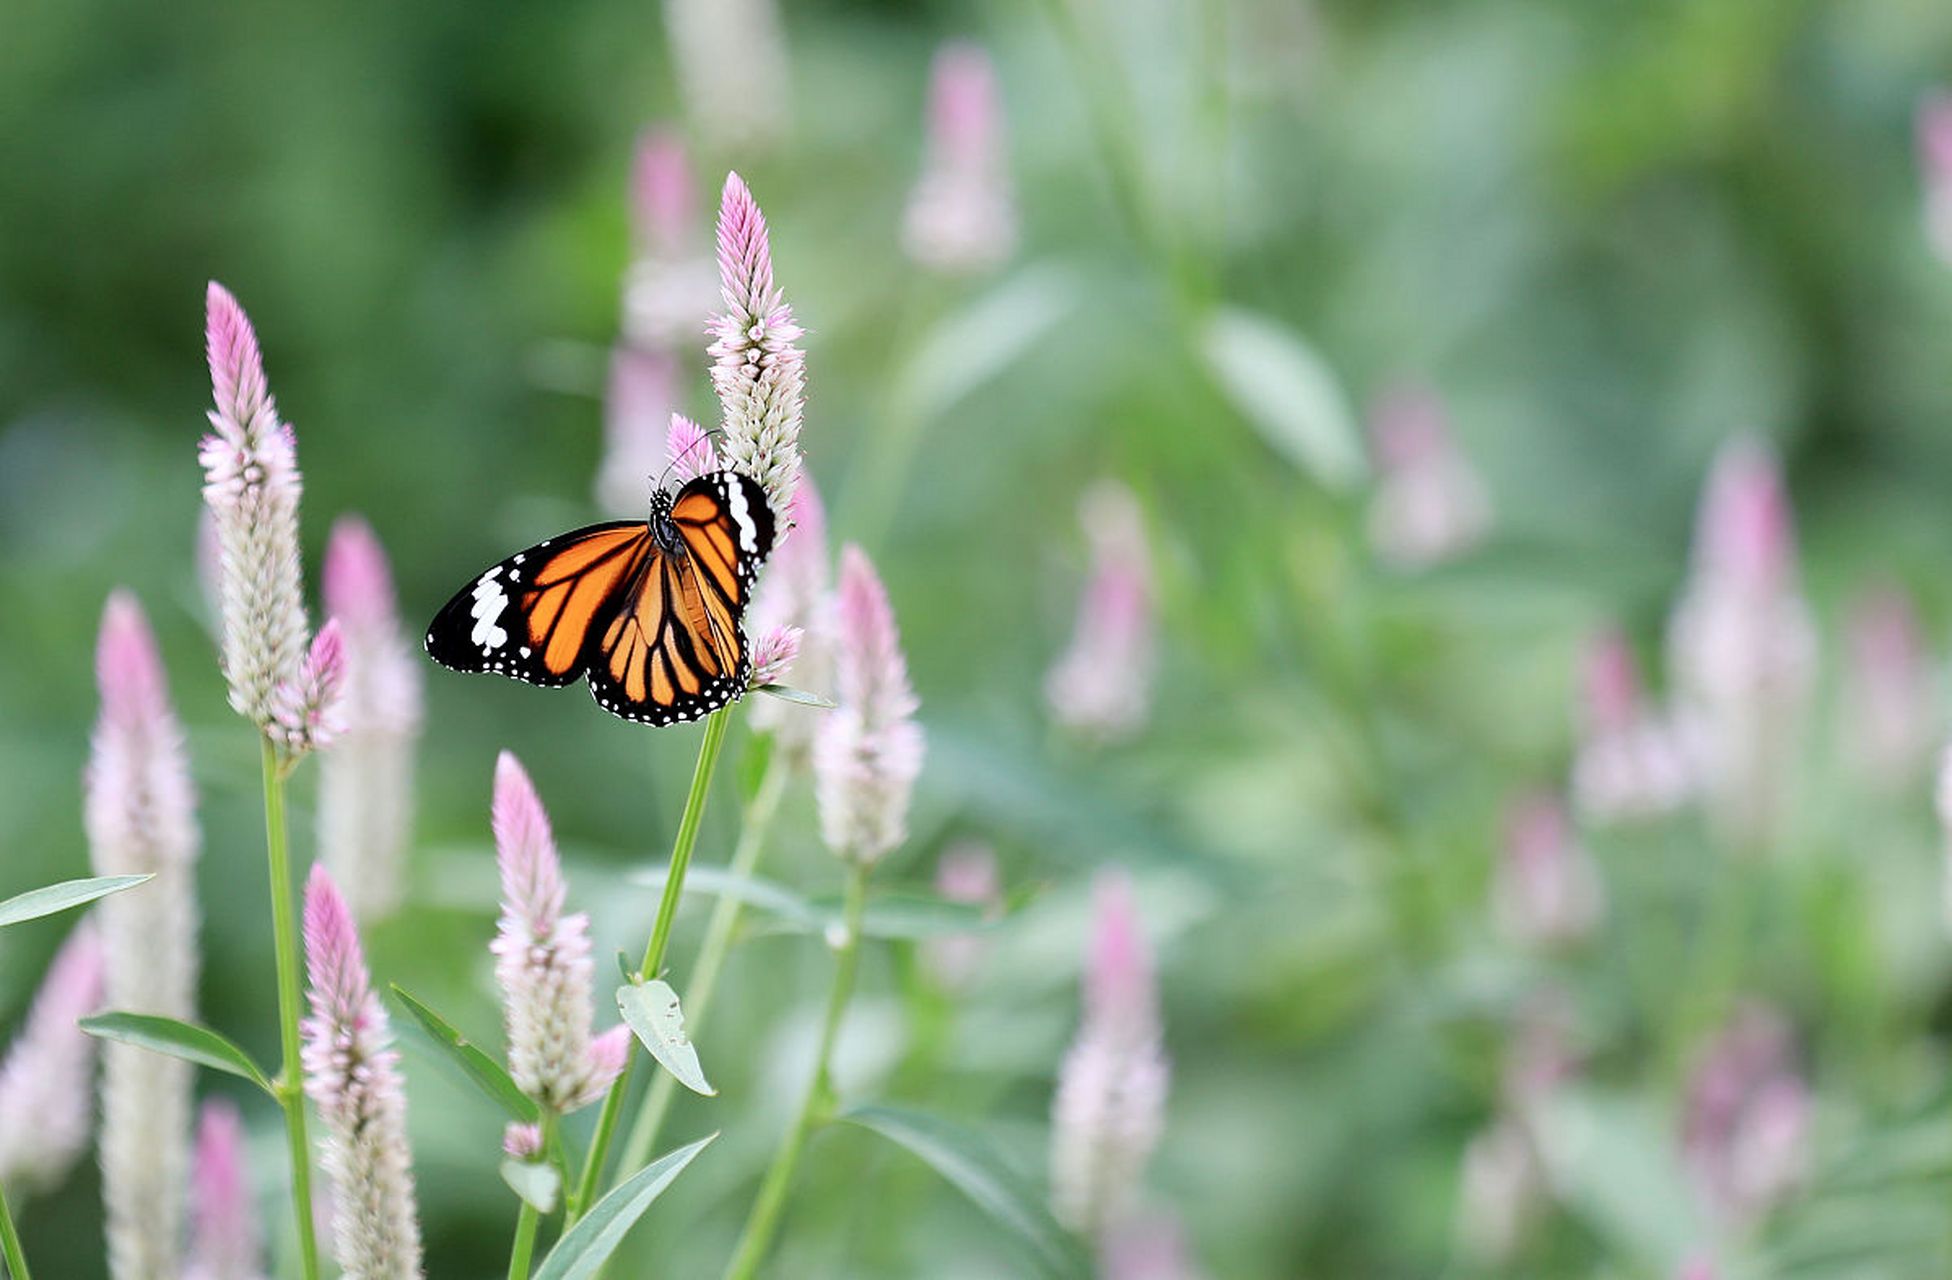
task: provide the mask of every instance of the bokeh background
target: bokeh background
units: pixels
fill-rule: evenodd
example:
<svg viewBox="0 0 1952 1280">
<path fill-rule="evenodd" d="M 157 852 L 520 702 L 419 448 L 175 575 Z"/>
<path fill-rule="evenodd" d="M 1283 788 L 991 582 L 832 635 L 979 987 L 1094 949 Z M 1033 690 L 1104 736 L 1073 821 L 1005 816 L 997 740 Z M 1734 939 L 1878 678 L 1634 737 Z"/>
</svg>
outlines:
<svg viewBox="0 0 1952 1280">
<path fill-rule="evenodd" d="M 629 177 L 637 135 L 660 123 L 688 141 L 701 254 L 718 181 L 736 166 L 772 220 L 778 279 L 809 332 L 806 452 L 839 536 L 862 540 L 888 581 L 930 742 L 910 840 L 877 881 L 927 892 L 943 849 L 973 839 L 995 848 L 1012 905 L 969 984 L 945 996 L 910 943 L 872 947 L 844 1054 L 846 1091 L 918 1103 L 980 1126 L 1041 1180 L 1056 1066 L 1076 1025 L 1093 871 L 1126 868 L 1157 952 L 1173 1085 L 1143 1201 L 1212 1276 L 1664 1276 L 1703 1253 L 1726 1275 L 1914 1277 L 1952 1266 L 1952 1141 L 1945 1084 L 1952 987 L 1928 756 L 1859 765 L 1845 619 L 1881 583 L 1915 599 L 1932 672 L 1952 613 L 1952 265 L 1933 254 L 1914 113 L 1952 73 L 1952 9 L 1918 0 L 1415 4 L 1287 0 L 785 5 L 782 80 L 741 41 L 688 68 L 657 4 L 358 3 L 308 8 L 75 0 L 11 13 L 0 77 L 0 894 L 87 871 L 79 783 L 94 706 L 92 638 L 109 589 L 132 587 L 157 624 L 201 791 L 205 1018 L 269 1059 L 277 1044 L 253 740 L 227 708 L 196 569 L 204 281 L 222 279 L 252 313 L 303 463 L 309 575 L 335 515 L 364 512 L 391 553 L 410 630 L 484 563 L 594 517 L 608 363 L 633 246 Z M 1515 799 L 1564 791 L 1577 741 L 1581 654 L 1596 627 L 1621 626 L 1659 694 L 1700 491 L 1717 447 L 1741 431 L 1770 439 L 1785 463 L 1817 653 L 1779 821 L 1745 854 L 1693 804 L 1640 823 L 1577 823 L 1606 895 L 1604 916 L 1561 946 L 1523 945 L 1490 909 Z M 550 807 L 601 956 L 640 945 L 655 899 L 626 874 L 666 856 L 698 730 L 649 731 L 604 717 L 583 696 L 429 670 L 408 906 L 369 931 L 374 964 L 492 1044 L 490 776 L 496 750 L 517 751 Z M 622 1274 L 714 1275 L 799 1083 L 828 968 L 817 938 L 760 931 L 736 951 L 704 1058 L 723 1096 L 681 1103 L 667 1140 L 726 1133 L 638 1229 Z M 924 1167 L 863 1133 L 831 1132 L 810 1150 L 772 1275 L 843 1277 L 1027 1275 L 1005 1235 Z M 1107 744 L 1055 727 L 1043 693 L 1089 567 L 1078 497 L 1107 476 L 1138 495 L 1156 588 L 1159 660 L 1143 727 Z M 903 212 L 923 159 L 930 58 L 948 37 L 975 39 L 994 59 L 1019 239 L 1003 263 L 954 277 L 903 253 Z M 1716 1030 L 1749 999 L 1775 1009 L 1802 1112 L 1762 1165 L 1793 1174 L 1751 1214 L 1722 1213 L 1689 1173 L 1683 1119 Z M 432 1274 L 500 1275 L 515 1203 L 495 1174 L 499 1118 L 402 1033 Z M 1489 502 L 1489 531 L 1441 557 L 1379 555 L 1367 419 L 1398 386 L 1429 388 Z M 88 1166 L 20 1212 L 39 1275 L 100 1276 L 98 1181 Z M 792 788 L 768 873 L 815 894 L 839 887 L 804 784 Z M 14 1026 L 68 922 L 46 921 L 0 938 L 0 1027 Z M 1509 1065 L 1543 1002 L 1565 1051 L 1548 1099 L 1514 1100 Z M 722 863 L 737 832 L 736 768 L 725 770 L 699 857 Z M 271 1220 L 277 1116 L 246 1102 Z M 684 355 L 678 407 L 710 417 L 702 338 Z M 777 119 L 739 125 L 722 103 L 778 93 Z M 315 770 L 299 781 L 293 830 L 309 851 Z M 1518 1110 L 1527 1156 L 1478 1142 Z M 704 898 L 681 918 L 675 962 L 695 948 Z"/>
</svg>

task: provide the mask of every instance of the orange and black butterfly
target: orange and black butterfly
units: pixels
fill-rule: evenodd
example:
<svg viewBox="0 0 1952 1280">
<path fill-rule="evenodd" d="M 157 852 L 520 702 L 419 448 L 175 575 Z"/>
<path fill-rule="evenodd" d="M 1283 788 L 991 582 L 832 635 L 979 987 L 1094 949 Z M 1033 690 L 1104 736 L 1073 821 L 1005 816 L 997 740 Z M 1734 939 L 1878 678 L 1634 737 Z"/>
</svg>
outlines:
<svg viewBox="0 0 1952 1280">
<path fill-rule="evenodd" d="M 761 486 L 741 473 L 723 469 L 653 493 L 649 520 L 599 523 L 543 541 L 491 567 L 453 597 L 435 617 L 424 640 L 429 655 L 448 668 L 471 673 L 492 672 L 541 686 L 562 687 L 586 676 L 598 704 L 618 717 L 659 725 L 697 719 L 742 695 L 751 669 L 742 621 L 754 578 L 774 544 L 777 522 Z"/>
</svg>

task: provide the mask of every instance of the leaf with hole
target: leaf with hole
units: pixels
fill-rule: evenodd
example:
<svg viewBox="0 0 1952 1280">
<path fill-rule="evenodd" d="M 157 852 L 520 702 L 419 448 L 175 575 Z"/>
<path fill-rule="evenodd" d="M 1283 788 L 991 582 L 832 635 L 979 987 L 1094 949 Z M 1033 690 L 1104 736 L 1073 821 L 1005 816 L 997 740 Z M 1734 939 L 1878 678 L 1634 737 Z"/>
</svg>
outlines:
<svg viewBox="0 0 1952 1280">
<path fill-rule="evenodd" d="M 619 988 L 616 995 L 619 1010 L 628 1026 L 657 1062 L 687 1088 L 704 1096 L 716 1096 L 716 1091 L 703 1074 L 696 1050 L 687 1037 L 679 997 L 670 985 L 659 979 L 639 984 L 629 984 Z"/>
</svg>

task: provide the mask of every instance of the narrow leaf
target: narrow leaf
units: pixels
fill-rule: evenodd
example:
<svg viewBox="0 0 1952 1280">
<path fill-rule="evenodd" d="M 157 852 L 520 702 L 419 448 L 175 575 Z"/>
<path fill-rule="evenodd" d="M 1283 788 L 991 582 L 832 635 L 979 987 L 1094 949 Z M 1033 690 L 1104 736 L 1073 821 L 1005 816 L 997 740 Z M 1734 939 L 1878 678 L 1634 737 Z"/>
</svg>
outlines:
<svg viewBox="0 0 1952 1280">
<path fill-rule="evenodd" d="M 913 940 L 978 931 L 990 925 L 984 906 L 922 894 L 891 893 L 873 898 L 866 905 L 862 923 L 863 936 L 890 940 Z M 822 924 L 839 925 L 842 921 L 842 905 L 838 899 L 824 897 L 813 900 L 812 906 L 820 913 Z"/>
<path fill-rule="evenodd" d="M 685 894 L 698 893 L 731 898 L 789 921 L 808 931 L 816 930 L 823 926 L 824 918 L 804 897 L 776 882 L 755 877 L 738 875 L 720 867 L 695 865 L 690 868 L 684 884 Z M 629 877 L 631 882 L 653 888 L 662 888 L 668 876 L 668 867 L 660 867 L 632 872 Z"/>
<path fill-rule="evenodd" d="M 1238 309 L 1221 308 L 1208 320 L 1201 338 L 1202 351 L 1220 387 L 1269 444 L 1329 489 L 1345 490 L 1363 478 L 1366 466 L 1352 412 L 1337 378 L 1323 359 L 1298 335 L 1269 317 Z"/>
<path fill-rule="evenodd" d="M 128 1044 L 235 1075 L 251 1082 L 270 1094 L 273 1088 L 264 1073 L 242 1048 L 212 1029 L 160 1016 L 121 1012 L 108 1012 L 81 1020 L 80 1025 L 85 1032 L 102 1039 Z"/>
<path fill-rule="evenodd" d="M 537 1103 L 524 1094 L 502 1066 L 463 1036 L 455 1027 L 395 983 L 391 988 L 394 996 L 451 1063 L 457 1067 L 489 1098 L 520 1123 L 539 1123 L 540 1113 Z"/>
<path fill-rule="evenodd" d="M 557 1243 L 534 1276 L 534 1280 L 586 1280 L 597 1275 L 634 1224 L 705 1146 L 717 1138 L 715 1133 L 664 1156 L 619 1185 L 595 1204 Z"/>
<path fill-rule="evenodd" d="M 560 1178 L 554 1166 L 546 1162 L 505 1158 L 500 1165 L 501 1178 L 522 1200 L 544 1215 L 554 1213 L 560 1189 Z"/>
<path fill-rule="evenodd" d="M 831 699 L 813 692 L 781 684 L 765 684 L 757 687 L 756 692 L 760 692 L 790 703 L 825 709 L 835 708 L 838 704 Z"/>
<path fill-rule="evenodd" d="M 1028 267 L 931 329 L 896 381 L 896 397 L 900 411 L 926 421 L 933 420 L 982 385 L 997 378 L 1019 359 L 1037 347 L 1040 341 L 1076 304 L 1081 290 L 1073 274 L 1047 265 Z"/>
<path fill-rule="evenodd" d="M 1044 1207 L 1042 1198 L 1011 1168 L 985 1136 L 946 1119 L 926 1113 L 883 1106 L 863 1106 L 842 1113 L 839 1119 L 873 1131 L 918 1156 L 958 1189 L 1005 1231 L 1036 1265 L 1040 1274 L 1050 1277 L 1083 1277 L 1089 1273 L 1075 1243 Z"/>
<path fill-rule="evenodd" d="M 716 1096 L 716 1091 L 704 1076 L 696 1050 L 687 1037 L 679 997 L 673 988 L 660 979 L 640 984 L 627 984 L 617 990 L 616 999 L 624 1021 L 656 1060 L 686 1087 L 704 1096 Z"/>
<path fill-rule="evenodd" d="M 39 918 L 88 903 L 109 895 L 142 884 L 154 877 L 150 874 L 113 876 L 70 880 L 28 891 L 0 903 L 0 928 Z"/>
</svg>

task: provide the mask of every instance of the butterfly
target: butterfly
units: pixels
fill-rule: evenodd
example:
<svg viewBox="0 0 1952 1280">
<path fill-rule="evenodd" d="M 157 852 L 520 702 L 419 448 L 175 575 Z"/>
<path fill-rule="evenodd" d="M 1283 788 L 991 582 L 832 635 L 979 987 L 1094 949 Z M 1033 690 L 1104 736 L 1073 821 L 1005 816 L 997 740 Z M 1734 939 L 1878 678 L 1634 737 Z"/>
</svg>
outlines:
<svg viewBox="0 0 1952 1280">
<path fill-rule="evenodd" d="M 653 492 L 648 520 L 598 523 L 543 541 L 486 569 L 437 613 L 424 639 L 427 653 L 442 666 L 469 673 L 491 672 L 545 687 L 564 687 L 586 676 L 598 705 L 624 719 L 660 725 L 696 719 L 743 695 L 751 670 L 742 621 L 754 579 L 775 542 L 776 519 L 761 485 L 738 471 L 720 470 Z"/>
</svg>

